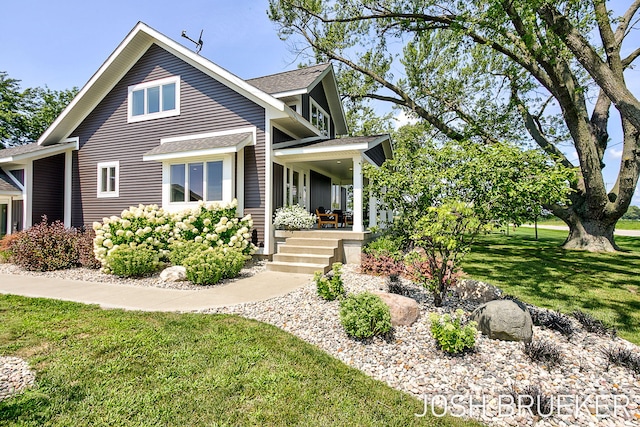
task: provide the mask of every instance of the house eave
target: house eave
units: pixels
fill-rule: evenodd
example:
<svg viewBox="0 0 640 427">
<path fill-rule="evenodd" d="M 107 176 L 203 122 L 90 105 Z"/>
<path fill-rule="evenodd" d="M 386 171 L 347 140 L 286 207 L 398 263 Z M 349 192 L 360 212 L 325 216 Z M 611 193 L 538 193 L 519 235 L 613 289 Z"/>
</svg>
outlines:
<svg viewBox="0 0 640 427">
<path fill-rule="evenodd" d="M 50 146 L 36 151 L 0 158 L 0 165 L 5 164 L 20 164 L 63 153 L 70 150 L 79 150 L 79 142 L 77 138 L 71 138 L 71 139 L 63 143 Z"/>
</svg>

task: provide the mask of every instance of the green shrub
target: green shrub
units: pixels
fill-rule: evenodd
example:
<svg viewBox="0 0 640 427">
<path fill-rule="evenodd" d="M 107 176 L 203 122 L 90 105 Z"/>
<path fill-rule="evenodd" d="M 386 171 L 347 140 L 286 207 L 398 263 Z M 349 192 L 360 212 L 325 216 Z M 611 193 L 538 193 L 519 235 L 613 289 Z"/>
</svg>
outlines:
<svg viewBox="0 0 640 427">
<path fill-rule="evenodd" d="M 403 258 L 403 240 L 400 238 L 388 235 L 384 235 L 367 244 L 363 250 L 365 254 L 371 255 L 377 258 L 383 256 L 391 258 L 396 261 L 401 261 Z"/>
<path fill-rule="evenodd" d="M 30 271 L 50 271 L 75 267 L 78 265 L 77 234 L 76 229 L 67 229 L 59 220 L 49 224 L 47 218 L 43 216 L 42 222 L 21 233 L 11 242 L 10 261 Z"/>
<path fill-rule="evenodd" d="M 193 241 L 189 242 L 176 242 L 172 243 L 169 247 L 169 251 L 168 258 L 172 265 L 183 265 L 184 260 L 190 256 L 204 251 L 212 247 L 204 243 L 200 243 Z"/>
<path fill-rule="evenodd" d="M 433 336 L 442 350 L 451 354 L 459 354 L 474 347 L 477 330 L 476 327 L 477 323 L 472 321 L 463 326 L 461 322 L 463 311 L 458 309 L 453 316 L 446 314 L 439 316 L 435 313 L 428 315 L 431 322 L 431 331 Z"/>
<path fill-rule="evenodd" d="M 156 271 L 160 265 L 157 253 L 151 249 L 145 248 L 131 248 L 127 246 L 123 246 L 111 251 L 107 258 L 107 262 L 111 273 L 121 277 L 141 277 L 152 273 Z"/>
<path fill-rule="evenodd" d="M 240 251 L 229 248 L 221 248 L 217 247 L 194 253 L 183 260 L 183 265 L 186 269 L 187 279 L 195 284 L 208 285 L 212 285 L 217 283 L 224 278 L 232 278 L 237 276 L 244 265 L 246 260 L 245 256 Z"/>
<path fill-rule="evenodd" d="M 314 276 L 314 282 L 316 283 L 318 295 L 325 300 L 332 301 L 345 294 L 344 286 L 341 277 L 341 273 L 342 263 L 334 263 L 332 267 L 333 273 L 332 277 L 329 279 L 323 275 L 320 271 L 316 272 Z"/>
<path fill-rule="evenodd" d="M 351 294 L 341 301 L 339 314 L 341 323 L 345 329 L 346 333 L 350 336 L 358 338 L 366 338 L 387 333 L 391 330 L 391 317 L 389 308 L 378 296 L 368 292 L 364 292 L 356 295 Z"/>
</svg>

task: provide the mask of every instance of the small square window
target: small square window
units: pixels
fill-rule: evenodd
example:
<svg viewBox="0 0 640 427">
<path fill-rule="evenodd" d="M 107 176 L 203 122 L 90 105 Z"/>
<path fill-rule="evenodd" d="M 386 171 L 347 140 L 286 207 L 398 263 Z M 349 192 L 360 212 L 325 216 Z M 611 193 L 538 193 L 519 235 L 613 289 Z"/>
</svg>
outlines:
<svg viewBox="0 0 640 427">
<path fill-rule="evenodd" d="M 99 163 L 97 167 L 97 197 L 101 198 L 112 197 L 119 197 L 119 162 L 107 162 L 103 163 Z"/>
</svg>

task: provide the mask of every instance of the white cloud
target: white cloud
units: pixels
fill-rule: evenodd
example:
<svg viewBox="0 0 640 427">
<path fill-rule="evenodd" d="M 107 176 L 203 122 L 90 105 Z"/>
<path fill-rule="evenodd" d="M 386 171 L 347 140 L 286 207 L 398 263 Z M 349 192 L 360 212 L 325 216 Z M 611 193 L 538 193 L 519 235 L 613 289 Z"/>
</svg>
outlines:
<svg viewBox="0 0 640 427">
<path fill-rule="evenodd" d="M 611 148 L 607 150 L 607 151 L 610 157 L 614 158 L 615 159 L 620 159 L 621 157 L 623 152 L 622 148 L 619 149 L 615 148 Z"/>
<path fill-rule="evenodd" d="M 407 114 L 406 111 L 402 110 L 394 117 L 394 125 L 396 129 L 408 124 L 415 124 L 419 121 L 418 120 L 415 116 Z"/>
</svg>

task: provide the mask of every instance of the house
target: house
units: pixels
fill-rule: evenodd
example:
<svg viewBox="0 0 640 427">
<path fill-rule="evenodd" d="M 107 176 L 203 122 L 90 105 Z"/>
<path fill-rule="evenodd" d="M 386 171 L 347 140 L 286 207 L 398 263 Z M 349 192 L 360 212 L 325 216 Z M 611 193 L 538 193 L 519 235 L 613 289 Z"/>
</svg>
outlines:
<svg viewBox="0 0 640 427">
<path fill-rule="evenodd" d="M 60 219 L 68 226 L 83 227 L 137 204 L 157 204 L 168 210 L 178 210 L 204 202 L 237 200 L 239 215 L 251 214 L 254 220 L 254 242 L 265 256 L 275 254 L 277 236 L 271 224 L 273 212 L 280 206 L 297 202 L 312 211 L 320 206 L 346 209 L 347 203 L 353 206 L 353 224 L 349 231 L 361 241 L 366 239 L 365 220 L 374 225 L 378 217 L 375 200 L 363 200 L 362 163 L 380 165 L 392 154 L 388 135 L 335 138 L 348 132 L 332 66 L 324 64 L 247 80 L 241 79 L 143 23 L 138 23 L 36 143 L 0 150 L 0 200 L 2 233 L 28 228 L 46 214 L 50 220 Z M 347 200 L 347 185 L 353 191 Z"/>
</svg>

